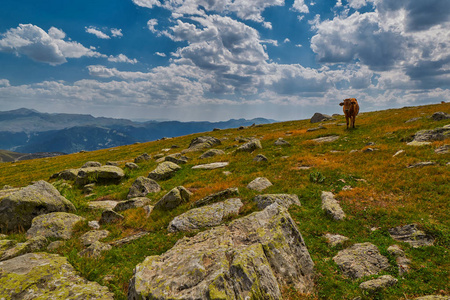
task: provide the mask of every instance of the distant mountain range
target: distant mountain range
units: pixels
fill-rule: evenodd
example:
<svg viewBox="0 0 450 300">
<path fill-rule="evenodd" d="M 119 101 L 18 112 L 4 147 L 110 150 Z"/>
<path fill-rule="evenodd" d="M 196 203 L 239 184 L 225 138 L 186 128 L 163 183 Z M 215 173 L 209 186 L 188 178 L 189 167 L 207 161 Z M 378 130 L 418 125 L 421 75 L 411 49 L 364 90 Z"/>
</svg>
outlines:
<svg viewBox="0 0 450 300">
<path fill-rule="evenodd" d="M 90 115 L 74 114 L 54 114 L 44 113 L 24 108 L 15 110 L 0 112 L 0 149 L 23 153 L 50 152 L 73 153 L 83 150 L 90 151 L 140 142 L 144 142 L 156 140 L 166 137 L 175 137 L 194 133 L 211 131 L 216 128 L 220 129 L 235 128 L 242 126 L 249 126 L 253 124 L 264 124 L 276 122 L 273 120 L 258 118 L 250 120 L 242 119 L 233 119 L 222 122 L 187 122 L 169 121 L 159 122 L 155 121 L 141 122 L 134 122 L 130 120 L 99 117 L 94 117 Z"/>
</svg>

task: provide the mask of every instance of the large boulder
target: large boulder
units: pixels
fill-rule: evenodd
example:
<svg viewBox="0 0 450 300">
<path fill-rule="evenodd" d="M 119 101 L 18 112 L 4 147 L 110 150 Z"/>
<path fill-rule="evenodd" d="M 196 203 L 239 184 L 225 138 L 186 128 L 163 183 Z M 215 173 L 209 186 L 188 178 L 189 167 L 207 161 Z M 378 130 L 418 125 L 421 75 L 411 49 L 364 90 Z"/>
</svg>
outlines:
<svg viewBox="0 0 450 300">
<path fill-rule="evenodd" d="M 0 200 L 0 230 L 7 231 L 22 229 L 26 230 L 30 228 L 33 218 L 40 215 L 55 212 L 73 212 L 76 210 L 73 204 L 59 193 L 59 191 L 52 185 L 42 180 L 17 191 Z"/>
<path fill-rule="evenodd" d="M 409 243 L 412 247 L 416 248 L 424 246 L 431 246 L 434 242 L 434 238 L 423 231 L 418 229 L 416 224 L 408 224 L 410 225 L 399 226 L 388 230 L 392 238 L 398 241 L 403 242 Z"/>
<path fill-rule="evenodd" d="M 281 288 L 286 285 L 292 286 L 301 293 L 312 293 L 314 286 L 314 265 L 303 239 L 295 223 L 287 211 L 277 204 L 273 204 L 263 211 L 254 213 L 240 219 L 235 220 L 226 226 L 220 226 L 200 233 L 193 237 L 185 237 L 177 242 L 173 248 L 159 256 L 149 256 L 135 268 L 129 287 L 128 299 L 267 299 L 282 299 Z"/>
<path fill-rule="evenodd" d="M 181 169 L 181 167 L 173 162 L 166 161 L 159 164 L 158 165 L 155 170 L 151 171 L 148 176 L 148 178 L 158 181 L 167 179 L 173 176 L 177 171 Z"/>
<path fill-rule="evenodd" d="M 125 176 L 124 171 L 120 168 L 116 166 L 104 165 L 106 166 L 94 167 L 88 167 L 79 169 L 76 180 L 76 183 L 80 185 L 84 185 L 89 183 L 98 182 L 117 183 Z"/>
<path fill-rule="evenodd" d="M 446 119 L 450 119 L 450 114 L 443 112 L 438 112 L 434 113 L 431 117 L 433 120 L 438 121 L 444 120 Z"/>
<path fill-rule="evenodd" d="M 129 192 L 127 196 L 127 199 L 129 199 L 137 197 L 144 197 L 149 193 L 155 193 L 160 192 L 161 188 L 157 182 L 149 178 L 144 177 L 140 175 L 133 183 L 129 190 Z"/>
<path fill-rule="evenodd" d="M 450 138 L 450 125 L 445 125 L 447 126 L 437 128 L 430 130 L 424 130 L 418 131 L 414 136 L 414 140 L 410 143 L 419 142 L 428 142 L 444 140 L 445 139 Z"/>
<path fill-rule="evenodd" d="M 31 228 L 27 232 L 27 237 L 30 238 L 37 236 L 51 237 L 54 238 L 69 239 L 71 238 L 73 229 L 76 223 L 85 219 L 81 217 L 74 214 L 62 212 L 56 212 L 48 214 L 41 215 L 33 219 Z"/>
<path fill-rule="evenodd" d="M 182 186 L 181 186 L 174 188 L 165 195 L 155 204 L 154 209 L 157 210 L 171 210 L 177 207 L 183 203 L 185 203 L 189 202 L 190 196 L 191 198 L 192 193 Z"/>
<path fill-rule="evenodd" d="M 259 209 L 262 210 L 271 205 L 274 203 L 276 203 L 286 208 L 286 209 L 290 207 L 290 206 L 294 204 L 295 205 L 301 206 L 301 204 L 297 195 L 293 194 L 266 194 L 262 195 L 257 195 L 254 199 L 255 203 L 256 202 Z"/>
<path fill-rule="evenodd" d="M 310 122 L 311 123 L 316 123 L 324 121 L 330 120 L 334 119 L 330 116 L 325 114 L 320 113 L 316 113 L 311 117 Z"/>
<path fill-rule="evenodd" d="M 191 142 L 188 148 L 182 152 L 186 152 L 199 151 L 208 148 L 210 148 L 216 145 L 221 145 L 221 141 L 219 139 L 209 136 L 199 136 L 201 137 L 194 138 Z"/>
<path fill-rule="evenodd" d="M 253 151 L 258 149 L 262 149 L 262 146 L 260 140 L 256 139 L 252 139 L 251 141 L 247 142 L 236 149 L 236 152 L 253 152 Z"/>
<path fill-rule="evenodd" d="M 239 198 L 235 198 L 221 202 L 198 208 L 192 209 L 174 218 L 170 223 L 168 227 L 168 232 L 189 231 L 206 227 L 212 227 L 220 225 L 225 219 L 233 215 L 239 215 L 239 209 L 244 205 Z"/>
<path fill-rule="evenodd" d="M 6 261 L 0 262 L 0 299 L 101 299 L 113 299 L 113 294 L 109 292 L 107 288 L 95 282 L 91 282 L 79 276 L 72 266 L 69 263 L 66 258 L 55 254 L 41 253 L 30 253 Z"/>
</svg>

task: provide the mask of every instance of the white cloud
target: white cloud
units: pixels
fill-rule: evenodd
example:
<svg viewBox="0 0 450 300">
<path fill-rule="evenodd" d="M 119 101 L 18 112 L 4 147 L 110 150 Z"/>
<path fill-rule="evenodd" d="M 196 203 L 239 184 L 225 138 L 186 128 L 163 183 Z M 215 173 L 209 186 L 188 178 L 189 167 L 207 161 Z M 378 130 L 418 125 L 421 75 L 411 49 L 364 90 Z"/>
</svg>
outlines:
<svg viewBox="0 0 450 300">
<path fill-rule="evenodd" d="M 292 6 L 292 9 L 298 12 L 303 13 L 309 13 L 309 9 L 307 5 L 304 2 L 304 0 L 294 0 L 294 2 Z M 313 4 L 311 3 L 311 5 L 315 5 Z"/>
<path fill-rule="evenodd" d="M 283 43 L 287 43 L 291 42 L 289 38 L 285 38 L 285 41 L 284 39 Z"/>
<path fill-rule="evenodd" d="M 0 79 L 0 87 L 9 87 L 10 85 L 10 84 L 9 80 L 5 79 Z"/>
<path fill-rule="evenodd" d="M 155 33 L 158 32 L 155 28 L 158 24 L 158 20 L 156 19 L 151 19 L 147 22 L 147 26 L 151 32 Z"/>
<path fill-rule="evenodd" d="M 121 37 L 123 36 L 122 29 L 112 28 L 111 31 L 112 36 L 115 37 Z"/>
<path fill-rule="evenodd" d="M 86 32 L 94 35 L 98 38 L 103 39 L 110 39 L 110 36 L 109 36 L 98 29 L 92 26 L 88 27 L 85 27 Z"/>
<path fill-rule="evenodd" d="M 129 59 L 126 55 L 122 54 L 120 54 L 116 56 L 112 56 L 112 55 L 108 57 L 108 61 L 113 62 L 118 62 L 125 63 L 136 64 L 138 62 L 137 59 Z"/>
<path fill-rule="evenodd" d="M 48 34 L 51 38 L 56 39 L 63 39 L 67 36 L 66 35 L 61 29 L 54 28 L 56 27 L 51 27 L 48 32 Z"/>
<path fill-rule="evenodd" d="M 157 0 L 132 0 L 135 5 L 148 8 L 153 8 L 153 6 L 157 6 L 161 5 L 159 1 Z"/>
<path fill-rule="evenodd" d="M 166 57 L 166 54 L 164 53 L 159 52 L 155 52 L 155 55 L 162 57 Z"/>
<path fill-rule="evenodd" d="M 300 48 L 304 46 L 300 44 L 296 44 L 295 46 Z"/>
<path fill-rule="evenodd" d="M 355 9 L 359 9 L 367 5 L 368 3 L 369 2 L 374 0 L 368 0 L 370 1 L 364 0 L 348 0 L 348 5 L 351 7 Z"/>
</svg>

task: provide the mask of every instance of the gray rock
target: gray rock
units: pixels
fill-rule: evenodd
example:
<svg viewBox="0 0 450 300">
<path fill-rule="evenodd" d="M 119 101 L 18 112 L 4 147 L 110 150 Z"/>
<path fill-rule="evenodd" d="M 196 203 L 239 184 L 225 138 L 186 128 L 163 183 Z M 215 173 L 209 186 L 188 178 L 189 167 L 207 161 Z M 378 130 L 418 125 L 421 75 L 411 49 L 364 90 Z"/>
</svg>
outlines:
<svg viewBox="0 0 450 300">
<path fill-rule="evenodd" d="M 171 162 L 166 161 L 159 164 L 158 165 L 155 170 L 154 170 L 149 173 L 148 178 L 158 181 L 161 180 L 165 180 L 170 178 L 174 176 L 177 171 L 181 169 L 181 167 L 180 166 L 176 164 Z"/>
<path fill-rule="evenodd" d="M 151 156 L 146 153 L 143 154 L 139 156 L 134 159 L 134 163 L 141 163 L 147 161 L 151 159 Z"/>
<path fill-rule="evenodd" d="M 261 154 L 258 154 L 253 160 L 253 161 L 258 162 L 266 162 L 268 161 L 267 157 Z"/>
<path fill-rule="evenodd" d="M 0 297 L 7 299 L 105 299 L 113 300 L 113 294 L 109 292 L 107 288 L 102 286 L 95 282 L 91 282 L 79 276 L 72 266 L 69 263 L 66 258 L 55 254 L 41 253 L 30 253 L 6 261 L 0 262 Z"/>
<path fill-rule="evenodd" d="M 80 240 L 81 242 L 84 246 L 88 246 L 102 239 L 107 237 L 109 235 L 109 231 L 107 230 L 91 230 L 80 236 Z"/>
<path fill-rule="evenodd" d="M 93 193 L 95 185 L 95 183 L 90 183 L 92 184 L 86 184 L 83 188 L 83 193 L 88 194 Z"/>
<path fill-rule="evenodd" d="M 96 230 L 100 229 L 100 225 L 98 221 L 89 221 L 88 224 L 89 227 L 95 230 Z"/>
<path fill-rule="evenodd" d="M 8 236 L 4 234 L 0 234 L 0 240 L 8 238 L 6 237 Z"/>
<path fill-rule="evenodd" d="M 301 206 L 301 204 L 299 200 L 297 195 L 293 194 L 266 194 L 262 195 L 259 195 L 254 198 L 255 203 L 256 202 L 259 209 L 262 210 L 271 205 L 274 203 L 276 203 L 283 207 L 287 209 L 288 208 L 292 205 L 296 205 Z"/>
<path fill-rule="evenodd" d="M 81 168 L 96 167 L 101 167 L 101 163 L 96 161 L 89 161 L 85 163 Z"/>
<path fill-rule="evenodd" d="M 339 251 L 337 255 L 333 259 L 344 274 L 352 279 L 357 279 L 366 276 L 378 274 L 381 271 L 386 269 L 390 266 L 387 258 L 381 255 L 377 247 L 370 243 L 363 243 L 359 244 L 356 244 L 349 248 Z"/>
<path fill-rule="evenodd" d="M 274 145 L 279 146 L 291 146 L 291 144 L 287 141 L 282 138 L 278 138 L 274 143 Z"/>
<path fill-rule="evenodd" d="M 49 251 L 53 251 L 56 250 L 64 245 L 66 243 L 63 241 L 53 241 L 55 242 L 51 242 L 47 247 L 48 252 Z"/>
<path fill-rule="evenodd" d="M 433 120 L 438 121 L 444 120 L 446 119 L 450 119 L 450 114 L 443 112 L 438 112 L 434 113 L 431 117 Z"/>
<path fill-rule="evenodd" d="M 140 175 L 133 183 L 129 190 L 129 192 L 127 196 L 127 199 L 129 199 L 137 197 L 145 197 L 147 194 L 152 193 L 158 193 L 161 189 L 160 185 L 155 181 L 149 178 L 144 177 Z"/>
<path fill-rule="evenodd" d="M 431 166 L 437 164 L 434 162 L 429 161 L 427 162 L 420 162 L 413 164 L 410 165 L 406 168 L 415 168 L 427 166 Z"/>
<path fill-rule="evenodd" d="M 188 157 L 184 156 L 180 153 L 175 153 L 177 154 L 172 154 L 165 157 L 164 156 L 164 161 L 167 161 L 172 162 L 179 165 L 182 164 L 186 164 L 188 161 Z"/>
<path fill-rule="evenodd" d="M 240 143 L 246 143 L 251 141 L 255 138 L 245 137 L 239 136 L 235 138 L 235 141 L 238 141 Z"/>
<path fill-rule="evenodd" d="M 252 152 L 258 149 L 262 149 L 262 147 L 261 142 L 257 139 L 252 139 L 251 141 L 247 142 L 236 149 L 236 152 Z"/>
<path fill-rule="evenodd" d="M 114 246 L 119 246 L 124 244 L 129 243 L 136 240 L 141 238 L 149 234 L 149 232 L 147 232 L 143 231 L 145 232 L 140 232 L 136 234 L 120 239 L 109 243 L 109 245 Z"/>
<path fill-rule="evenodd" d="M 417 132 L 414 136 L 413 142 L 425 142 L 440 141 L 450 137 L 450 126 L 448 125 L 446 126 L 437 128 L 430 130 L 422 130 Z"/>
<path fill-rule="evenodd" d="M 74 214 L 61 212 L 48 213 L 50 214 L 41 215 L 33 219 L 31 228 L 27 232 L 27 238 L 31 238 L 36 236 L 53 237 L 51 238 L 69 239 L 71 238 L 73 229 L 76 223 L 85 220 L 83 217 L 78 216 Z"/>
<path fill-rule="evenodd" d="M 121 201 L 112 209 L 117 212 L 135 208 L 143 207 L 148 204 L 152 201 L 148 198 L 144 197 L 139 197 L 131 199 L 130 199 L 126 201 Z"/>
<path fill-rule="evenodd" d="M 181 186 L 180 186 L 173 189 L 165 195 L 155 204 L 154 209 L 157 210 L 171 210 L 177 207 L 183 203 L 185 203 L 189 202 L 190 196 L 191 198 L 192 193 L 188 191 L 188 190 Z"/>
<path fill-rule="evenodd" d="M 309 128 L 305 131 L 310 132 L 317 131 L 319 130 L 326 129 L 326 127 L 322 126 L 317 126 L 319 127 Z"/>
<path fill-rule="evenodd" d="M 21 255 L 28 253 L 37 251 L 43 248 L 47 245 L 47 241 L 48 242 L 46 238 L 42 236 L 38 236 L 30 239 L 23 243 L 19 243 L 14 245 L 14 247 L 9 247 L 2 251 L 0 250 L 1 255 L 0 257 L 0 261 L 8 260 Z M 1 276 L 1 271 L 0 274 Z"/>
<path fill-rule="evenodd" d="M 331 116 L 324 114 L 319 113 L 315 113 L 310 120 L 310 123 L 316 123 L 324 121 L 332 120 L 333 118 Z"/>
<path fill-rule="evenodd" d="M 384 275 L 372 280 L 366 281 L 360 284 L 359 287 L 363 290 L 368 292 L 371 293 L 377 292 L 388 287 L 393 286 L 397 284 L 398 280 L 390 275 Z"/>
<path fill-rule="evenodd" d="M 238 188 L 229 188 L 210 195 L 197 201 L 192 204 L 193 207 L 197 207 L 205 205 L 211 204 L 218 201 L 237 196 L 239 195 L 239 191 Z"/>
<path fill-rule="evenodd" d="M 98 182 L 118 183 L 125 175 L 122 169 L 118 167 L 114 166 L 102 166 L 100 167 L 90 167 L 84 168 L 79 170 L 77 175 L 76 182 L 79 185 L 84 185 L 89 183 Z"/>
<path fill-rule="evenodd" d="M 322 208 L 327 214 L 331 215 L 333 219 L 337 221 L 342 220 L 346 217 L 344 212 L 337 201 L 334 197 L 334 195 L 330 192 L 322 191 L 321 199 L 322 201 Z"/>
<path fill-rule="evenodd" d="M 87 257 L 96 258 L 100 256 L 102 252 L 111 250 L 112 248 L 112 246 L 108 244 L 102 243 L 98 241 L 95 241 L 87 248 L 83 250 L 78 253 L 79 256 L 83 256 Z"/>
<path fill-rule="evenodd" d="M 239 209 L 244 205 L 239 198 L 233 198 L 235 199 L 230 199 L 223 202 L 216 203 L 198 208 L 192 209 L 174 218 L 170 223 L 168 227 L 168 232 L 186 231 L 190 231 L 201 228 L 218 226 L 227 218 L 233 215 L 239 215 Z"/>
<path fill-rule="evenodd" d="M 395 227 L 388 230 L 392 238 L 397 241 L 409 243 L 414 248 L 425 246 L 429 246 L 433 245 L 434 241 L 433 237 L 418 229 L 416 224 L 410 224 L 408 225 Z"/>
<path fill-rule="evenodd" d="M 111 210 L 115 208 L 116 206 L 120 201 L 112 200 L 103 200 L 101 201 L 92 201 L 88 203 L 88 207 L 91 209 L 99 209 L 104 210 L 111 209 Z"/>
<path fill-rule="evenodd" d="M 349 238 L 338 234 L 332 234 L 328 233 L 324 235 L 330 245 L 333 247 L 338 246 L 336 245 L 341 245 L 345 242 L 349 240 Z"/>
<path fill-rule="evenodd" d="M 417 117 L 415 118 L 410 119 L 406 121 L 405 122 L 405 123 L 409 123 L 417 121 L 421 119 L 421 117 Z"/>
<path fill-rule="evenodd" d="M 442 146 L 436 149 L 435 148 L 435 153 L 438 154 L 446 154 L 450 153 L 450 145 L 448 144 L 446 144 Z"/>
<path fill-rule="evenodd" d="M 0 200 L 0 230 L 7 231 L 22 229 L 26 230 L 30 228 L 33 218 L 40 215 L 52 212 L 73 212 L 76 210 L 73 204 L 60 194 L 58 190 L 53 185 L 41 180 L 31 185 L 14 192 Z"/>
<path fill-rule="evenodd" d="M 109 161 L 104 165 L 117 166 L 118 166 L 119 162 L 113 161 Z"/>
<path fill-rule="evenodd" d="M 208 158 L 220 155 L 224 155 L 226 153 L 222 150 L 216 149 L 211 149 L 202 154 L 199 158 L 202 159 Z"/>
<path fill-rule="evenodd" d="M 227 162 L 215 162 L 217 163 L 204 164 L 193 166 L 192 169 L 200 169 L 211 170 L 225 167 L 229 165 L 229 163 Z"/>
<path fill-rule="evenodd" d="M 198 151 L 218 145 L 221 145 L 221 141 L 219 139 L 209 136 L 199 136 L 201 137 L 194 138 L 191 142 L 188 148 L 181 153 L 186 152 Z"/>
<path fill-rule="evenodd" d="M 311 140 L 318 143 L 322 143 L 333 142 L 339 139 L 339 136 L 325 136 L 327 137 L 315 138 L 317 139 L 313 139 Z"/>
<path fill-rule="evenodd" d="M 251 181 L 247 186 L 247 188 L 251 190 L 255 190 L 260 192 L 269 187 L 273 185 L 267 178 L 263 177 L 259 177 Z"/>
<path fill-rule="evenodd" d="M 126 164 L 125 162 L 125 167 L 131 170 L 135 170 L 140 168 L 136 163 L 128 162 Z"/>
<path fill-rule="evenodd" d="M 150 215 L 154 208 L 155 207 L 151 205 L 147 205 L 143 207 L 143 208 L 146 213 L 146 217 L 147 219 Z"/>
<path fill-rule="evenodd" d="M 173 248 L 160 256 L 149 256 L 135 268 L 129 287 L 128 299 L 138 299 L 146 297 L 150 299 L 264 299 L 282 299 L 281 288 L 288 284 L 292 286 L 301 293 L 311 293 L 314 288 L 314 266 L 303 239 L 294 222 L 287 211 L 275 203 L 263 211 L 254 213 L 243 218 L 235 220 L 227 226 L 221 226 L 199 233 L 193 237 L 186 237 L 179 240 Z"/>
<path fill-rule="evenodd" d="M 71 181 L 76 180 L 78 173 L 80 169 L 68 169 L 54 174 L 49 178 L 59 178 L 65 180 L 69 180 Z"/>
<path fill-rule="evenodd" d="M 106 209 L 108 210 L 103 211 L 99 223 L 102 224 L 109 224 L 118 222 L 124 219 L 124 216 L 121 215 L 112 210 Z"/>
</svg>

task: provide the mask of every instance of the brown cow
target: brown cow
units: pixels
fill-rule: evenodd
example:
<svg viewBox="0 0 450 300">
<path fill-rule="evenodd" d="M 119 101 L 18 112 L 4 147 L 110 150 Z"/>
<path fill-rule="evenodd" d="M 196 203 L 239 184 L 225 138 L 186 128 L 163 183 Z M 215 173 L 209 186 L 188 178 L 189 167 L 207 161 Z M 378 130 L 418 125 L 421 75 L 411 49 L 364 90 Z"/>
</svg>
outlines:
<svg viewBox="0 0 450 300">
<path fill-rule="evenodd" d="M 355 129 L 355 119 L 359 112 L 359 106 L 357 100 L 354 98 L 347 98 L 349 99 L 345 99 L 338 105 L 343 106 L 343 111 L 345 115 L 347 124 L 347 130 L 349 127 L 349 118 L 351 121 L 351 127 Z"/>
</svg>

